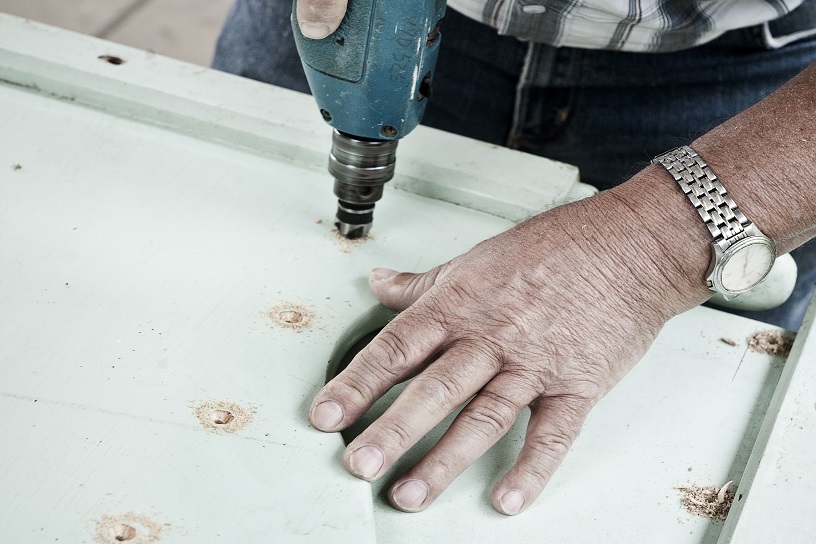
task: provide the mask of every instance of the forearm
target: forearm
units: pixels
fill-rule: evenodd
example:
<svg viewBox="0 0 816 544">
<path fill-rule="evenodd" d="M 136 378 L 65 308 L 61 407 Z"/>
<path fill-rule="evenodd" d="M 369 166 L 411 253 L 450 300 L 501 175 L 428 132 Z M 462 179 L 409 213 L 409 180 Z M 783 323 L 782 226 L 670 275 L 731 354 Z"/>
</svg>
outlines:
<svg viewBox="0 0 816 544">
<path fill-rule="evenodd" d="M 691 144 L 716 174 L 742 210 L 764 233 L 776 242 L 780 254 L 788 252 L 816 234 L 816 144 L 812 136 L 816 131 L 816 64 L 807 69 L 765 100 L 712 130 Z M 610 213 L 614 221 L 628 223 L 640 250 L 639 255 L 651 265 L 658 274 L 653 280 L 659 284 L 661 277 L 684 293 L 673 312 L 697 305 L 713 293 L 705 289 L 704 280 L 711 256 L 711 234 L 672 178 L 661 165 L 650 165 L 624 184 L 610 192 L 621 209 Z M 630 227 L 634 220 L 637 228 Z"/>
<path fill-rule="evenodd" d="M 780 253 L 786 253 L 811 238 L 816 232 L 816 65 L 815 63 L 766 99 L 711 131 L 692 144 L 718 174 L 745 213 L 770 237 L 777 243 Z"/>
</svg>

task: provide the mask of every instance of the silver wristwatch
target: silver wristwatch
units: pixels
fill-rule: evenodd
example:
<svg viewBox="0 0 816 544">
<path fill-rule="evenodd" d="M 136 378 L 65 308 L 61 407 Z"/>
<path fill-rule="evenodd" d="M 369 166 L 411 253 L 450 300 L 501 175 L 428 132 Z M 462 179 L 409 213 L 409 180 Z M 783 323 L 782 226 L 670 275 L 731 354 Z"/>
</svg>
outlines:
<svg viewBox="0 0 816 544">
<path fill-rule="evenodd" d="M 739 209 L 717 177 L 697 153 L 690 146 L 683 146 L 654 158 L 652 162 L 661 164 L 673 177 L 695 208 L 712 234 L 713 253 L 706 279 L 709 289 L 720 293 L 728 300 L 754 287 L 763 281 L 770 271 L 776 258 L 776 245 L 755 226 Z"/>
</svg>

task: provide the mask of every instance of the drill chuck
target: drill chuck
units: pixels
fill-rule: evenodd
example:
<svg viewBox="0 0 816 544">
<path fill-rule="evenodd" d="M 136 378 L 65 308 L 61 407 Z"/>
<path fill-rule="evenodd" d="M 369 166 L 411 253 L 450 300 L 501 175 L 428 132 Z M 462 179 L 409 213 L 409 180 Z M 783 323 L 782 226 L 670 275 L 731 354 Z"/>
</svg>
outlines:
<svg viewBox="0 0 816 544">
<path fill-rule="evenodd" d="M 375 203 L 382 197 L 384 184 L 393 178 L 396 158 L 396 149 L 398 140 L 379 140 L 353 136 L 334 129 L 329 160 L 329 172 L 335 178 L 334 193 L 339 198 L 335 225 L 343 236 L 353 239 L 365 237 L 371 228 Z"/>
<path fill-rule="evenodd" d="M 335 180 L 334 191 L 338 198 L 337 227 L 341 234 L 349 238 L 360 238 L 367 234 L 372 224 L 374 204 L 381 198 L 384 184 L 393 177 L 397 141 L 407 135 L 418 125 L 428 103 L 441 40 L 440 25 L 445 12 L 446 0 L 349 0 L 345 16 L 336 31 L 322 40 L 307 39 L 301 32 L 297 22 L 297 2 L 303 0 L 294 0 L 292 16 L 293 34 L 309 85 L 323 119 L 335 129 L 328 169 Z"/>
</svg>

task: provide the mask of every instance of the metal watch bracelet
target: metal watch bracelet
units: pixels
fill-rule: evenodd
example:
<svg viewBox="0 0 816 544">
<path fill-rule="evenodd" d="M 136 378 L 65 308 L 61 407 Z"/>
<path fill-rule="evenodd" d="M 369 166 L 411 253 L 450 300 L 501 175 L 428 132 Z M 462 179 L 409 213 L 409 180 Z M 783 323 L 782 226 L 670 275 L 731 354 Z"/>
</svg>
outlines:
<svg viewBox="0 0 816 544">
<path fill-rule="evenodd" d="M 670 173 L 691 202 L 710 231 L 715 242 L 724 250 L 732 244 L 748 235 L 746 231 L 752 224 L 740 210 L 716 176 L 702 158 L 690 146 L 682 146 L 656 157 L 652 162 L 661 164 Z"/>
<path fill-rule="evenodd" d="M 763 281 L 772 269 L 776 256 L 776 247 L 772 240 L 763 234 L 739 209 L 717 177 L 699 155 L 690 146 L 683 146 L 655 158 L 653 162 L 661 163 L 672 176 L 697 211 L 712 235 L 712 257 L 705 279 L 708 288 L 729 299 L 751 289 Z"/>
</svg>

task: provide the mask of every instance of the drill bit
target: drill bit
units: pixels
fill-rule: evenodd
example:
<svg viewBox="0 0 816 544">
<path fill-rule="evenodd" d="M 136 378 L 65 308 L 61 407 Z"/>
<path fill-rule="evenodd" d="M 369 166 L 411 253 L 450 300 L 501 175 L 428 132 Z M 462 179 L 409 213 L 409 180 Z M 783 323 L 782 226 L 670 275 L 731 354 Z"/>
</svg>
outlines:
<svg viewBox="0 0 816 544">
<path fill-rule="evenodd" d="M 340 233 L 346 238 L 355 239 L 365 237 L 371 229 L 375 204 L 382 197 L 384 184 L 393 177 L 398 140 L 381 140 L 357 137 L 334 129 L 329 163 L 329 172 L 335 178 L 334 192 L 338 199 L 338 204 L 335 225 Z"/>
</svg>

